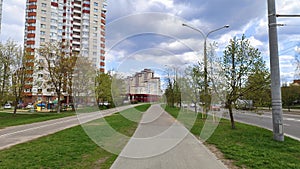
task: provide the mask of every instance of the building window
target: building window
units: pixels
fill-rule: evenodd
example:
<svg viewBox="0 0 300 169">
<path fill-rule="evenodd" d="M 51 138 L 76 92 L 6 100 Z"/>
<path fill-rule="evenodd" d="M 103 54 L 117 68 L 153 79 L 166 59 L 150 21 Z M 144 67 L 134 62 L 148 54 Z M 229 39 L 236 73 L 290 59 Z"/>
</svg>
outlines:
<svg viewBox="0 0 300 169">
<path fill-rule="evenodd" d="M 94 8 L 94 12 L 98 12 L 98 9 L 96 8 Z"/>
<path fill-rule="evenodd" d="M 46 21 L 46 17 L 41 17 L 41 21 L 45 21 L 44 22 Z"/>
<path fill-rule="evenodd" d="M 46 3 L 42 3 L 42 7 L 46 7 L 47 6 Z"/>
<path fill-rule="evenodd" d="M 40 38 L 41 43 L 42 42 L 45 42 L 45 38 Z"/>
<path fill-rule="evenodd" d="M 51 24 L 50 29 L 52 29 L 56 30 L 58 28 L 56 26 L 52 26 Z"/>
<path fill-rule="evenodd" d="M 96 14 L 94 14 L 94 18 L 98 18 L 98 15 Z"/>
<path fill-rule="evenodd" d="M 42 35 L 45 35 L 45 31 L 40 31 L 41 36 Z"/>
<path fill-rule="evenodd" d="M 43 78 L 43 74 L 38 74 L 38 78 Z"/>
<path fill-rule="evenodd" d="M 41 10 L 42 14 L 46 14 L 46 10 Z"/>
<path fill-rule="evenodd" d="M 94 2 L 94 6 L 98 6 L 98 3 L 96 2 Z"/>
<path fill-rule="evenodd" d="M 25 89 L 25 92 L 31 92 L 31 89 Z"/>
<path fill-rule="evenodd" d="M 41 28 L 46 28 L 46 25 L 45 24 L 41 24 Z"/>
</svg>

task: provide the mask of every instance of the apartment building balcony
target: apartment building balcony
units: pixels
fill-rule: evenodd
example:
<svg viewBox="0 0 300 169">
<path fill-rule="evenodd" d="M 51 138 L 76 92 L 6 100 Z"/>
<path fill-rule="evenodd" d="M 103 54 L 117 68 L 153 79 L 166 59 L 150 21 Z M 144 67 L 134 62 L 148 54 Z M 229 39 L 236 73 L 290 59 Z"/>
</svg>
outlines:
<svg viewBox="0 0 300 169">
<path fill-rule="evenodd" d="M 81 38 L 79 33 L 78 35 L 77 33 L 75 34 L 74 32 L 73 37 L 74 38 L 76 38 L 80 39 Z M 80 32 L 79 30 L 78 32 Z M 75 33 L 75 30 L 74 31 Z"/>
<path fill-rule="evenodd" d="M 73 27 L 73 32 L 81 32 L 80 28 L 76 27 Z"/>
<path fill-rule="evenodd" d="M 81 45 L 80 40 L 73 40 L 72 43 L 74 45 L 80 45 L 80 43 Z"/>
<path fill-rule="evenodd" d="M 103 67 L 105 66 L 105 62 L 100 62 L 100 66 Z"/>
<path fill-rule="evenodd" d="M 82 6 L 81 6 L 80 2 L 75 2 L 74 4 L 74 8 L 80 8 L 80 10 Z"/>
<path fill-rule="evenodd" d="M 74 47 L 73 50 L 74 52 L 78 52 L 79 54 L 80 50 L 81 52 L 80 47 Z"/>
<path fill-rule="evenodd" d="M 74 20 L 79 20 L 80 21 L 81 20 L 81 16 L 75 15 L 73 17 Z"/>
</svg>

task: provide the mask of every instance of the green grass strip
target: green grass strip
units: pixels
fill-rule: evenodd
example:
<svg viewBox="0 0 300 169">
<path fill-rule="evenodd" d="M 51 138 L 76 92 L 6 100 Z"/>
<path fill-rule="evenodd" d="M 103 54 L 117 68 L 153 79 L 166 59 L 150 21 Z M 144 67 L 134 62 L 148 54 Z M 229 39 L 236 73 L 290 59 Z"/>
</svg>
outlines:
<svg viewBox="0 0 300 169">
<path fill-rule="evenodd" d="M 28 142 L 11 147 L 11 148 L 0 151 L 0 168 L 8 169 L 12 168 L 17 169 L 32 168 L 34 169 L 49 168 L 58 169 L 56 168 L 77 169 L 84 169 L 95 168 L 108 169 L 118 156 L 108 152 L 97 145 L 90 139 L 81 126 L 77 126 L 72 128 L 61 131 L 51 135 L 47 136 Z M 121 112 L 111 116 L 105 117 L 105 120 L 117 131 L 125 135 L 132 136 L 138 124 L 137 122 L 129 120 L 123 117 Z M 145 111 L 151 106 L 147 104 L 130 109 L 133 111 L 136 109 Z"/>
<path fill-rule="evenodd" d="M 44 121 L 61 118 L 74 115 L 76 114 L 73 112 L 64 112 L 59 114 L 52 112 L 54 113 L 41 113 L 23 114 L 17 114 L 14 117 L 12 113 L 6 113 L 0 112 L 0 129 L 3 128 L 11 126 L 13 126 L 27 124 Z"/>
<path fill-rule="evenodd" d="M 242 168 L 261 169 L 281 169 L 285 168 L 292 169 L 300 169 L 300 142 L 296 140 L 286 137 L 284 142 L 278 142 L 273 140 L 273 133 L 269 130 L 249 125 L 236 122 L 236 130 L 231 129 L 230 120 L 222 119 L 213 134 L 206 142 L 214 145 L 222 152 L 227 159 L 233 160 L 235 165 Z M 199 114 L 194 125 L 191 130 L 194 135 L 199 136 L 205 122 L 205 120 L 201 119 L 201 115 Z M 167 107 L 166 111 L 170 113 L 173 117 L 177 117 L 180 110 L 177 108 L 171 108 Z M 195 112 L 185 112 L 190 114 L 190 116 L 194 115 L 195 117 Z"/>
</svg>

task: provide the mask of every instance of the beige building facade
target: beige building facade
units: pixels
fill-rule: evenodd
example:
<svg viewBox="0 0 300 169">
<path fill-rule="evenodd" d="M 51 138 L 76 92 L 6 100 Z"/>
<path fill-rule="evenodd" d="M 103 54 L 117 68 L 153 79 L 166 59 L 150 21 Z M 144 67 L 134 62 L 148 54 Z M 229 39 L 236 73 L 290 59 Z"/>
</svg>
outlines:
<svg viewBox="0 0 300 169">
<path fill-rule="evenodd" d="M 126 83 L 128 100 L 137 100 L 141 102 L 157 101 L 161 96 L 162 94 L 160 78 L 154 76 L 154 71 L 150 69 L 144 69 L 143 71 L 139 72 L 137 72 L 134 76 L 128 77 L 127 76 Z"/>
</svg>

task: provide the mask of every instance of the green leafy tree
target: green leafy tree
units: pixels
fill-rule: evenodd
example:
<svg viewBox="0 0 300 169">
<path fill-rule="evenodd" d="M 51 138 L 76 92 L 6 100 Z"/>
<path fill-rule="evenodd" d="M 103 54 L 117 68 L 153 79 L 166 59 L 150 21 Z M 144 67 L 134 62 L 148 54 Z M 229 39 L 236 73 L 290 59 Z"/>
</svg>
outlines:
<svg viewBox="0 0 300 169">
<path fill-rule="evenodd" d="M 271 104 L 271 89 L 270 87 L 271 83 L 270 74 L 268 70 L 267 69 L 263 70 L 264 69 L 259 69 L 249 76 L 245 85 L 245 91 L 243 97 L 244 99 L 249 100 L 253 100 L 254 106 L 259 107 L 263 107 L 268 106 L 268 108 Z"/>
<path fill-rule="evenodd" d="M 182 79 L 177 77 L 177 71 L 174 71 L 174 77 L 171 77 L 169 70 L 167 70 L 167 76 L 166 80 L 167 84 L 167 87 L 165 91 L 165 95 L 167 103 L 167 105 L 171 107 L 175 107 L 175 105 L 177 105 L 181 106 L 182 99 L 181 96 L 182 91 L 181 90 L 182 87 L 181 84 Z"/>
<path fill-rule="evenodd" d="M 95 82 L 96 82 L 95 90 L 97 102 L 98 105 L 104 105 L 104 102 L 108 102 L 111 105 L 113 105 L 111 89 L 112 81 L 112 77 L 107 73 L 98 72 L 97 75 Z"/>
<path fill-rule="evenodd" d="M 126 96 L 126 84 L 124 79 L 120 74 L 116 73 L 112 74 L 111 75 L 112 79 L 111 86 L 111 92 L 114 105 L 112 106 L 118 106 L 122 105 L 124 100 L 125 100 Z"/>
<path fill-rule="evenodd" d="M 250 41 L 243 35 L 241 39 L 234 38 L 230 40 L 229 44 L 225 49 L 223 58 L 222 67 L 224 74 L 225 79 L 226 79 L 225 83 L 227 93 L 226 100 L 226 104 L 228 108 L 231 122 L 231 127 L 235 130 L 235 124 L 233 114 L 233 106 L 237 99 L 241 96 L 250 91 L 249 88 L 252 88 L 252 85 L 245 88 L 245 84 L 247 81 L 249 76 L 254 74 L 257 70 L 265 70 L 265 64 L 258 49 L 257 49 L 250 45 Z M 252 84 L 258 87 L 263 84 Z"/>
<path fill-rule="evenodd" d="M 298 86 L 285 86 L 281 88 L 282 95 L 282 99 L 283 105 L 284 106 L 288 108 L 288 110 L 289 112 L 291 107 L 294 103 L 294 102 L 300 99 L 300 87 Z"/>
</svg>

